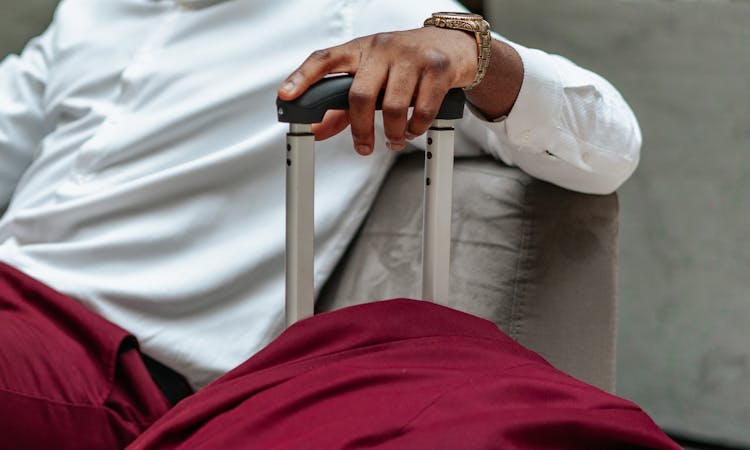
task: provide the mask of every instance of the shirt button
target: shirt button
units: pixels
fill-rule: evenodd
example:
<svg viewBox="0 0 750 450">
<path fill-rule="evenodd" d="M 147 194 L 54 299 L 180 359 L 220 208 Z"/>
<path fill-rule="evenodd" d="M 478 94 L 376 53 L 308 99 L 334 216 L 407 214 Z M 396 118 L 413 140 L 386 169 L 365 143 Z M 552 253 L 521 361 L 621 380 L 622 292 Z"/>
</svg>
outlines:
<svg viewBox="0 0 750 450">
<path fill-rule="evenodd" d="M 585 163 L 589 163 L 591 158 L 591 156 L 590 152 L 586 151 L 582 153 L 582 159 Z"/>
</svg>

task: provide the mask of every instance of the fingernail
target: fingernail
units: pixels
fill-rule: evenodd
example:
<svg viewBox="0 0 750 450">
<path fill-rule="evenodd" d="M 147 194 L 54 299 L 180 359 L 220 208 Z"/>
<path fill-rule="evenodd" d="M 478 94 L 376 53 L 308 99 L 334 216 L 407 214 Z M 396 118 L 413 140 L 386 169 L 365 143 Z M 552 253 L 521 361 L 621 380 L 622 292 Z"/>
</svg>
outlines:
<svg viewBox="0 0 750 450">
<path fill-rule="evenodd" d="M 370 153 L 370 147 L 366 145 L 360 144 L 355 146 L 356 152 L 362 155 L 366 155 Z"/>
<path fill-rule="evenodd" d="M 407 132 L 406 131 L 405 136 L 407 140 L 412 140 L 416 138 L 417 136 L 409 132 Z"/>
<path fill-rule="evenodd" d="M 405 146 L 403 142 L 395 143 L 394 143 L 390 141 L 386 141 L 386 145 L 388 149 L 394 151 L 398 151 L 402 150 Z"/>
<path fill-rule="evenodd" d="M 284 82 L 281 88 L 282 91 L 287 92 L 291 92 L 294 90 L 295 84 L 291 81 L 287 81 L 285 82 Z"/>
</svg>

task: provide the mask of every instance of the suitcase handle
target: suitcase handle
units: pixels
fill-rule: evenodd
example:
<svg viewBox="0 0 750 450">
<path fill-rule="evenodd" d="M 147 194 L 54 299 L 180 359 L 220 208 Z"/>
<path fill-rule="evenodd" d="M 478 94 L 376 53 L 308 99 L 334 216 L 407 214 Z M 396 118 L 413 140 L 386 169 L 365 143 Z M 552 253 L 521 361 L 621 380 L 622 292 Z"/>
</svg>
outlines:
<svg viewBox="0 0 750 450">
<path fill-rule="evenodd" d="M 348 109 L 348 93 L 354 77 L 346 75 L 326 78 L 315 84 L 297 99 L 287 103 L 277 99 L 279 121 L 289 123 L 286 150 L 286 316 L 287 326 L 314 314 L 314 154 L 315 138 L 312 132 L 312 123 L 319 123 L 328 109 Z M 462 117 L 465 100 L 463 89 L 452 89 L 448 93 L 436 118 L 427 132 L 425 157 L 424 200 L 424 217 L 422 239 L 422 299 L 445 303 L 449 295 L 452 185 L 454 130 L 453 121 Z M 382 91 L 377 106 L 381 110 Z"/>
<path fill-rule="evenodd" d="M 339 75 L 325 78 L 312 85 L 305 93 L 291 101 L 284 101 L 278 98 L 276 102 L 279 122 L 305 124 L 318 123 L 322 121 L 327 110 L 349 110 L 349 103 L 348 94 L 354 77 L 350 75 Z M 454 120 L 462 118 L 465 100 L 465 95 L 462 89 L 455 88 L 448 91 L 444 99 L 436 119 Z M 384 93 L 382 90 L 376 102 L 376 110 L 381 110 Z M 411 105 L 414 106 L 414 98 Z"/>
</svg>

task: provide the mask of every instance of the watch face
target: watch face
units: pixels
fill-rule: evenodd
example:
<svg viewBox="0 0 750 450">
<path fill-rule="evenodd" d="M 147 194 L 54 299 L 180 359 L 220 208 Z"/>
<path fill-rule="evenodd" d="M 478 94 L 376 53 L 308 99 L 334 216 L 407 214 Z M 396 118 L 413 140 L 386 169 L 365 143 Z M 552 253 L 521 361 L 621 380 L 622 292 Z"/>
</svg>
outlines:
<svg viewBox="0 0 750 450">
<path fill-rule="evenodd" d="M 454 18 L 464 20 L 478 20 L 476 19 L 482 20 L 483 18 L 481 15 L 473 13 L 455 12 L 437 12 L 432 14 L 432 18 L 444 18 L 442 19 Z"/>
</svg>

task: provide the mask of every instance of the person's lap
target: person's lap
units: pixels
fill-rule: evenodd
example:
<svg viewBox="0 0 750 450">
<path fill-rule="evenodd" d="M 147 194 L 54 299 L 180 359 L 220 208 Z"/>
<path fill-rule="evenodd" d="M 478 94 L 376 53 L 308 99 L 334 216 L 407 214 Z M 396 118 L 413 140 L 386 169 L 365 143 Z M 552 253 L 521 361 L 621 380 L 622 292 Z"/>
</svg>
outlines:
<svg viewBox="0 0 750 450">
<path fill-rule="evenodd" d="M 75 301 L 50 289 L 10 267 L 0 264 L 0 423 L 3 445 L 13 448 L 97 449 L 101 450 L 122 448 L 168 410 L 170 405 L 151 379 L 142 362 L 136 340 L 125 331 L 91 312 Z"/>
<path fill-rule="evenodd" d="M 248 361 L 172 408 L 145 368 L 134 337 L 68 298 L 0 263 L 0 420 L 4 444 L 10 448 L 105 449 L 123 448 L 134 439 L 128 449 L 255 448 L 518 448 L 676 448 L 637 406 L 578 381 L 554 369 L 546 361 L 501 333 L 492 323 L 427 302 L 404 300 L 371 303 L 335 311 L 298 323 Z"/>
<path fill-rule="evenodd" d="M 677 449 L 638 406 L 567 376 L 499 331 L 493 323 L 428 302 L 400 299 L 359 305 L 320 315 L 295 324 L 255 356 L 194 395 L 179 403 L 129 446 L 128 450 L 280 448 L 284 449 L 309 448 L 452 449 L 643 448 Z"/>
</svg>

